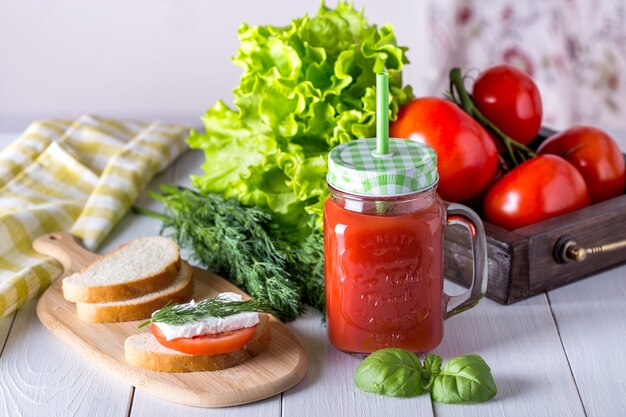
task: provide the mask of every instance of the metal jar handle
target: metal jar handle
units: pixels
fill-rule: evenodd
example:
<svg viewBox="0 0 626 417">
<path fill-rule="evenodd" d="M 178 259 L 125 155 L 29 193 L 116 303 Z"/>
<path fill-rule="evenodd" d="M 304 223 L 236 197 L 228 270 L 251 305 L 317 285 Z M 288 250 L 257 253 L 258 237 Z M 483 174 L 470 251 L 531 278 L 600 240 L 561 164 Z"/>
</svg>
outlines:
<svg viewBox="0 0 626 417">
<path fill-rule="evenodd" d="M 473 211 L 467 207 L 459 204 L 452 203 L 448 203 L 447 208 L 447 225 L 462 225 L 467 229 L 471 237 L 471 247 L 473 255 L 473 275 L 470 287 L 467 291 L 462 294 L 452 296 L 444 293 L 444 305 L 446 310 L 444 318 L 446 319 L 474 307 L 484 295 L 486 290 L 488 281 L 486 237 L 483 224 L 479 216 Z"/>
</svg>

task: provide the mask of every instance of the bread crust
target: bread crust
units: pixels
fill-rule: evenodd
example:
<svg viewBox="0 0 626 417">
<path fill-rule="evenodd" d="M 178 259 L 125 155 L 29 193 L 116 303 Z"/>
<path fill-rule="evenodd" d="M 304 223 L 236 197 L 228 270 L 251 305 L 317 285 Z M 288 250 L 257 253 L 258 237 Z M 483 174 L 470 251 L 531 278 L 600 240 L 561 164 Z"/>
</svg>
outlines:
<svg viewBox="0 0 626 417">
<path fill-rule="evenodd" d="M 164 294 L 157 298 L 140 303 L 132 304 L 90 303 L 76 303 L 77 317 L 85 322 L 100 323 L 119 322 L 146 319 L 150 317 L 153 312 L 163 307 L 168 303 L 181 303 L 188 302 L 193 295 L 194 283 L 192 276 L 192 267 L 187 264 L 187 284 L 171 294 Z M 150 294 L 140 294 L 141 297 Z"/>
<path fill-rule="evenodd" d="M 242 348 L 232 352 L 214 355 L 193 355 L 182 353 L 169 349 L 159 352 L 142 349 L 138 346 L 137 340 L 148 337 L 155 337 L 151 334 L 141 334 L 128 337 L 125 342 L 125 354 L 127 362 L 133 366 L 155 371 L 172 373 L 185 372 L 213 371 L 225 369 L 238 365 L 251 358 L 260 354 L 267 349 L 271 339 L 270 330 L 271 326 L 269 316 L 264 313 L 259 313 L 260 321 L 251 341 Z"/>
<path fill-rule="evenodd" d="M 178 246 L 174 241 L 169 242 L 175 250 L 176 256 L 173 262 L 167 265 L 160 271 L 152 275 L 140 278 L 136 280 L 117 284 L 92 286 L 74 285 L 67 277 L 63 279 L 62 284 L 63 296 L 67 301 L 79 303 L 93 303 L 122 301 L 136 298 L 149 293 L 159 291 L 169 286 L 175 279 L 180 269 L 180 254 Z M 112 254 L 124 249 L 131 242 L 127 242 L 107 254 L 96 259 L 81 269 L 80 273 L 84 272 L 94 264 L 103 260 Z"/>
</svg>

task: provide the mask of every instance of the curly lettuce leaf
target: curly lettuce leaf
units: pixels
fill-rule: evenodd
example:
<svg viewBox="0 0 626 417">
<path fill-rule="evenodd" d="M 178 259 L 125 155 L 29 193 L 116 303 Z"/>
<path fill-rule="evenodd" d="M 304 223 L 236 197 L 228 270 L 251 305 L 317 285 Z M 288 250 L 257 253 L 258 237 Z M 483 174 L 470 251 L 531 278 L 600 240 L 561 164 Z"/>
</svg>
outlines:
<svg viewBox="0 0 626 417">
<path fill-rule="evenodd" d="M 323 203 L 328 193 L 325 178 L 327 171 L 327 155 L 331 148 L 341 143 L 375 135 L 375 74 L 386 70 L 390 76 L 390 119 L 395 119 L 400 105 L 412 98 L 411 87 L 403 86 L 401 72 L 407 62 L 406 49 L 397 45 L 393 29 L 389 24 L 379 27 L 368 23 L 362 11 L 357 11 L 350 3 L 341 1 L 334 10 L 323 4 L 315 17 L 296 18 L 287 26 L 250 26 L 244 23 L 239 29 L 240 48 L 232 61 L 243 69 L 239 85 L 234 90 L 234 110 L 219 100 L 203 117 L 205 133 L 193 132 L 188 139 L 189 146 L 205 151 L 204 175 L 192 177 L 194 186 L 204 193 L 217 193 L 236 198 L 244 204 L 257 206 L 270 211 L 277 226 L 291 231 L 295 241 L 315 228 L 321 228 Z"/>
</svg>

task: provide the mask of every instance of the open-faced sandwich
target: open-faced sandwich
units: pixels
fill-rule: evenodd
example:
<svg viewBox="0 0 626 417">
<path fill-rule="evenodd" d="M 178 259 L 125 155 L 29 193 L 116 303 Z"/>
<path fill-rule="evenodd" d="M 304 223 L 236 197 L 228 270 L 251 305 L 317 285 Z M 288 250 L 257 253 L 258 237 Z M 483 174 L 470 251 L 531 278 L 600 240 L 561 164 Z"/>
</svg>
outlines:
<svg viewBox="0 0 626 417">
<path fill-rule="evenodd" d="M 228 292 L 196 303 L 192 301 L 186 304 L 168 305 L 153 313 L 151 319 L 141 324 L 140 328 L 149 325 L 151 332 L 130 336 L 125 340 L 125 353 L 127 362 L 134 366 L 156 371 L 171 372 L 211 371 L 229 368 L 263 352 L 270 343 L 270 319 L 268 313 L 272 311 L 267 304 L 254 300 L 245 300 L 238 294 Z"/>
</svg>

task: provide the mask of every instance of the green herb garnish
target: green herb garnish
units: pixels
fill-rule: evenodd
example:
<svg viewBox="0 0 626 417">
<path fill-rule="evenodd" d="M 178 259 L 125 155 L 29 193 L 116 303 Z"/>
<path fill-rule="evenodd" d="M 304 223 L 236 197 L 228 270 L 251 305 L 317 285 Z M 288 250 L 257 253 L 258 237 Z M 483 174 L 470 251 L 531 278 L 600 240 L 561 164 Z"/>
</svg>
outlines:
<svg viewBox="0 0 626 417">
<path fill-rule="evenodd" d="M 489 367 L 479 355 L 473 354 L 456 357 L 449 360 L 435 378 L 431 390 L 431 398 L 437 402 L 452 404 L 461 404 L 481 402 L 486 401 L 494 397 L 498 391 Z"/>
<path fill-rule="evenodd" d="M 217 298 L 209 298 L 198 303 L 194 306 L 190 305 L 167 305 L 154 313 L 150 319 L 138 325 L 138 328 L 142 328 L 152 323 L 157 322 L 173 325 L 183 325 L 188 323 L 201 321 L 208 316 L 221 318 L 244 312 L 256 312 L 273 313 L 271 306 L 265 302 L 252 299 L 241 301 L 227 301 Z"/>
<path fill-rule="evenodd" d="M 418 357 L 412 352 L 397 348 L 388 348 L 376 351 L 363 360 L 355 372 L 355 382 L 358 388 L 367 392 L 390 396 L 403 397 L 410 397 L 419 395 L 430 390 L 431 398 L 437 402 L 453 404 L 463 404 L 487 401 L 496 395 L 497 389 L 489 367 L 481 357 L 475 354 L 460 356 L 449 360 L 442 369 L 442 358 L 436 354 L 427 355 L 422 366 Z"/>
<path fill-rule="evenodd" d="M 321 231 L 313 231 L 305 237 L 296 239 L 288 232 L 273 226 L 271 215 L 257 207 L 246 207 L 234 199 L 226 199 L 214 194 L 203 195 L 193 190 L 171 185 L 161 185 L 161 194 L 150 194 L 165 205 L 168 214 L 157 213 L 153 211 L 134 207 L 136 213 L 149 215 L 163 221 L 163 226 L 181 246 L 192 250 L 192 256 L 208 269 L 224 277 L 243 289 L 254 298 L 268 303 L 273 307 L 277 316 L 284 321 L 294 320 L 302 311 L 304 302 L 324 311 L 325 304 L 323 259 L 323 236 Z"/>
<path fill-rule="evenodd" d="M 376 351 L 367 357 L 358 367 L 355 374 L 355 381 L 358 388 L 367 392 L 396 397 L 411 397 L 419 395 L 425 391 L 421 384 L 422 372 L 422 364 L 415 354 L 406 350 L 397 348 L 388 348 Z"/>
</svg>

